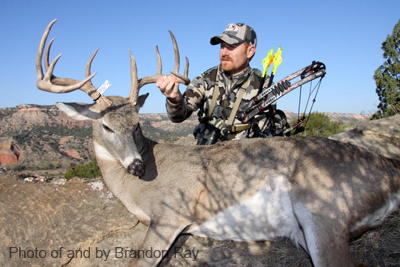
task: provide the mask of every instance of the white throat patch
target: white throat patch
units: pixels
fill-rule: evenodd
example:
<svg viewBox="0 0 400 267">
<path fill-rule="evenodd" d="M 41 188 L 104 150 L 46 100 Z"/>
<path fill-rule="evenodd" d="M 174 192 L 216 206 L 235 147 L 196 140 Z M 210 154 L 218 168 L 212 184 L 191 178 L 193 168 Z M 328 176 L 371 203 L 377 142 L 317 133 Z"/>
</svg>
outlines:
<svg viewBox="0 0 400 267">
<path fill-rule="evenodd" d="M 93 142 L 96 155 L 96 157 L 98 157 L 105 160 L 116 160 L 115 157 L 114 157 L 109 153 L 107 149 L 100 145 L 95 141 Z"/>
</svg>

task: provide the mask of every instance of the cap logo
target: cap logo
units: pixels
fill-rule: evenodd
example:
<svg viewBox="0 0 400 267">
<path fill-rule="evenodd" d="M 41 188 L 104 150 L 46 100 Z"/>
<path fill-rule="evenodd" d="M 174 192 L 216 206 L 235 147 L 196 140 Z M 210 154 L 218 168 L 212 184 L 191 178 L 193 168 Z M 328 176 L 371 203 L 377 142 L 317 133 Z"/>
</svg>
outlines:
<svg viewBox="0 0 400 267">
<path fill-rule="evenodd" d="M 238 31 L 238 27 L 234 24 L 230 24 L 230 26 L 229 24 L 225 30 L 226 31 Z"/>
</svg>

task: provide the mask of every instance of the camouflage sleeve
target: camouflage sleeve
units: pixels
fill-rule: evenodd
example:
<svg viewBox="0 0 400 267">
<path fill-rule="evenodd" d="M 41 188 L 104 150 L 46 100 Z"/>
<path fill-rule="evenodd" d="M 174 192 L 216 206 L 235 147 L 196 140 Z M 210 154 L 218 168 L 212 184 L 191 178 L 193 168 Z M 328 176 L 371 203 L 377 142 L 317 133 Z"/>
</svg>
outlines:
<svg viewBox="0 0 400 267">
<path fill-rule="evenodd" d="M 191 116 L 193 112 L 197 110 L 203 106 L 203 100 L 205 97 L 205 91 L 202 74 L 192 80 L 190 84 L 188 85 L 184 94 L 181 102 L 176 104 L 171 102 L 167 98 L 166 103 L 166 108 L 168 115 L 169 119 L 173 122 L 179 123 L 185 120 Z"/>
</svg>

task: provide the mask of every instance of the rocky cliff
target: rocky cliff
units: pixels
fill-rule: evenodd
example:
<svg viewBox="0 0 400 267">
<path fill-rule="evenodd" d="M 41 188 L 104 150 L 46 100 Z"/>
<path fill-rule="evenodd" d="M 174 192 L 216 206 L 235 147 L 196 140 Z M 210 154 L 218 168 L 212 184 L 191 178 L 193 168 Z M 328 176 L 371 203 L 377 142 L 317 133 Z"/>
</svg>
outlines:
<svg viewBox="0 0 400 267">
<path fill-rule="evenodd" d="M 77 121 L 69 117 L 54 106 L 49 106 L 27 105 L 26 104 L 11 108 L 4 108 L 0 109 L 0 166 L 14 164 L 10 166 L 19 170 L 34 170 L 57 169 L 64 170 L 70 166 L 86 162 L 94 156 L 92 142 L 91 121 Z M 166 114 L 141 114 L 142 126 L 145 135 L 154 140 L 161 142 L 172 142 L 186 136 L 190 133 L 197 123 L 195 117 L 181 124 L 175 124 L 170 122 Z"/>
<path fill-rule="evenodd" d="M 371 115 L 366 114 L 362 114 L 342 113 L 337 113 L 331 112 L 333 113 L 326 113 L 331 121 L 343 121 L 344 123 L 348 123 L 368 121 L 371 116 Z M 284 111 L 286 115 L 289 122 L 294 119 L 297 119 L 297 114 L 290 111 Z"/>
<path fill-rule="evenodd" d="M 92 157 L 93 153 L 91 146 L 90 136 L 91 130 L 91 122 L 87 121 L 77 121 L 72 119 L 60 111 L 54 106 L 20 105 L 13 108 L 6 108 L 0 109 L 0 165 L 15 164 L 25 168 L 36 169 L 44 169 L 62 165 L 66 168 L 72 163 L 76 164 Z M 67 138 L 65 142 L 59 143 L 63 138 Z"/>
</svg>

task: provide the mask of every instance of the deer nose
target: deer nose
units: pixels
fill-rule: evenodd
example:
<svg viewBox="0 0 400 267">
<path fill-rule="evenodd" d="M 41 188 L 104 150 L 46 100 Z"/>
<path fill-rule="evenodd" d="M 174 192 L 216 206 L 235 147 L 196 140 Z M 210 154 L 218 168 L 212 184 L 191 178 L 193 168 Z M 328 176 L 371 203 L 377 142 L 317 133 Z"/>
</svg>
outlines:
<svg viewBox="0 0 400 267">
<path fill-rule="evenodd" d="M 136 159 L 129 165 L 128 170 L 130 173 L 136 176 L 142 176 L 145 172 L 145 166 L 141 160 L 137 159 Z"/>
</svg>

